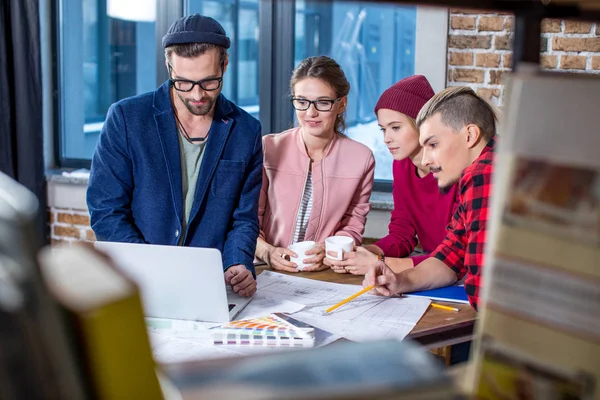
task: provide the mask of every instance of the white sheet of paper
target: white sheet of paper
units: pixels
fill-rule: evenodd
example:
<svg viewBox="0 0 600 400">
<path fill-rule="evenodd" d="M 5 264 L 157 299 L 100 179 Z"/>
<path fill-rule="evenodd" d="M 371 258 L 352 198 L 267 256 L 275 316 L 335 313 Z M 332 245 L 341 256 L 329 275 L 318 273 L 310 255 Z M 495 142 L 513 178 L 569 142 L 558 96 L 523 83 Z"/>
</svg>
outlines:
<svg viewBox="0 0 600 400">
<path fill-rule="evenodd" d="M 365 294 L 328 314 L 323 311 L 362 289 L 360 286 L 330 283 L 276 273 L 269 271 L 265 271 L 257 277 L 259 296 L 275 301 L 288 300 L 306 305 L 302 310 L 293 314 L 294 317 L 319 328 L 354 341 L 365 341 L 389 338 L 402 339 L 412 330 L 429 306 L 431 300 L 424 298 L 387 298 Z"/>
</svg>

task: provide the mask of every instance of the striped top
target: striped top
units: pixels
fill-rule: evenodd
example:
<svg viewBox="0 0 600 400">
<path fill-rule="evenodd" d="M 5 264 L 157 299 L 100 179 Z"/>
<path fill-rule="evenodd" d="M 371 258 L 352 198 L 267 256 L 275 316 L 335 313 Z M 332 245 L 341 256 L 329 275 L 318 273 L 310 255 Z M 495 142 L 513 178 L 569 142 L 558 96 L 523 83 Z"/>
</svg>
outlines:
<svg viewBox="0 0 600 400">
<path fill-rule="evenodd" d="M 311 170 L 309 170 L 307 177 L 301 202 L 298 212 L 292 243 L 300 242 L 305 240 L 305 236 L 312 209 L 313 197 L 312 174 Z"/>
</svg>

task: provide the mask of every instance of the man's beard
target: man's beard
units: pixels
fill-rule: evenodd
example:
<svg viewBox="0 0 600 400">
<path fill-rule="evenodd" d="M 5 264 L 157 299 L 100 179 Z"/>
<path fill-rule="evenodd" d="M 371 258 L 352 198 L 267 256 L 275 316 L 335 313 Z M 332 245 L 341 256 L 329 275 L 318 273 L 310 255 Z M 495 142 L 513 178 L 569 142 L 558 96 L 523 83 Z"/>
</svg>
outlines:
<svg viewBox="0 0 600 400">
<path fill-rule="evenodd" d="M 440 185 L 439 183 L 439 179 L 436 178 L 438 181 L 439 192 L 443 195 L 447 194 L 451 190 L 453 185 L 458 182 L 459 179 L 455 179 L 444 185 Z M 441 166 L 437 168 L 430 168 L 430 172 L 433 173 L 438 173 L 442 171 L 442 170 Z"/>
<path fill-rule="evenodd" d="M 205 105 L 195 106 L 191 104 L 191 100 L 183 98 L 182 96 L 178 94 L 183 103 L 190 113 L 197 116 L 203 116 L 208 114 L 212 109 L 217 99 L 217 98 L 206 97 L 201 99 L 201 101 L 206 101 Z"/>
<path fill-rule="evenodd" d="M 455 180 L 443 186 L 439 186 L 439 190 L 442 195 L 448 194 L 452 187 L 457 181 Z"/>
</svg>

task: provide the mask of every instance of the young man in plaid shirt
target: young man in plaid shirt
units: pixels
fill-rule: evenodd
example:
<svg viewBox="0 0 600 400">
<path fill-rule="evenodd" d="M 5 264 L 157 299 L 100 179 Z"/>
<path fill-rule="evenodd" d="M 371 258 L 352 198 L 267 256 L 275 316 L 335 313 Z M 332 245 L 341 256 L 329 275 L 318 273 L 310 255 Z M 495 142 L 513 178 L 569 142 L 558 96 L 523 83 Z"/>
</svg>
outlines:
<svg viewBox="0 0 600 400">
<path fill-rule="evenodd" d="M 497 118 L 493 108 L 468 87 L 450 87 L 438 93 L 423 106 L 417 118 L 417 125 L 420 130 L 420 141 L 424 149 L 423 165 L 429 166 L 442 192 L 458 182 L 459 197 L 457 210 L 447 228 L 445 239 L 428 259 L 413 268 L 403 266 L 404 259 L 394 259 L 393 270 L 382 261 L 378 261 L 365 276 L 364 286 L 376 285 L 375 291 L 386 296 L 396 294 L 448 286 L 467 275 L 465 282 L 465 288 L 472 306 L 477 310 L 480 293 L 481 274 L 484 263 L 484 248 L 489 212 Z"/>
</svg>

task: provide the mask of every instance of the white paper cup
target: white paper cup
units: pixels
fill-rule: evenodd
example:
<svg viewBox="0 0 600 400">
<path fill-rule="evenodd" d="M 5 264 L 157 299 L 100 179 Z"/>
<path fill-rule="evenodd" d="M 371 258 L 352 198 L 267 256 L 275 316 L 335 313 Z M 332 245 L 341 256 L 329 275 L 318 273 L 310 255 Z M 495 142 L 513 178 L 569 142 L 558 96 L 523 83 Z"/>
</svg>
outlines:
<svg viewBox="0 0 600 400">
<path fill-rule="evenodd" d="M 326 238 L 325 242 L 326 252 L 326 257 L 337 260 L 343 260 L 343 254 L 348 252 L 352 252 L 354 248 L 354 241 L 351 237 L 345 236 L 333 236 Z M 329 251 L 337 252 L 337 257 L 329 255 Z"/>
<path fill-rule="evenodd" d="M 314 241 L 304 241 L 302 242 L 298 242 L 291 245 L 287 248 L 296 253 L 298 257 L 290 257 L 290 261 L 291 261 L 297 265 L 298 270 L 302 270 L 306 267 L 313 264 L 305 264 L 302 260 L 313 257 L 313 255 L 306 255 L 305 253 L 310 250 L 314 248 L 316 244 Z"/>
</svg>

